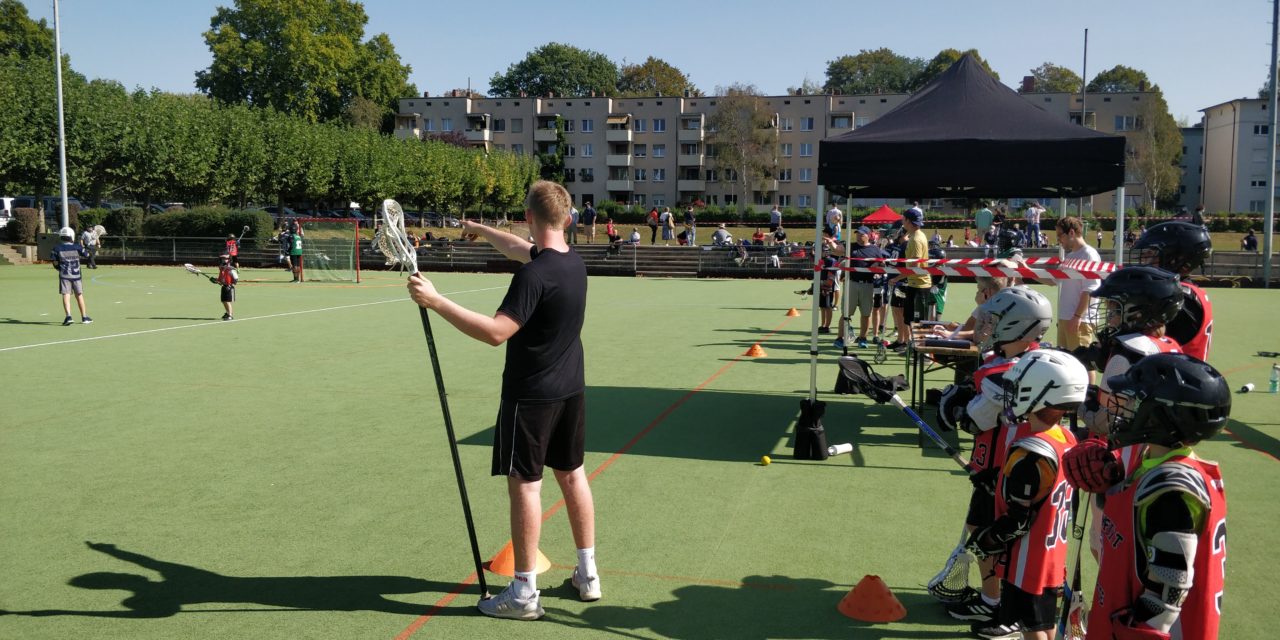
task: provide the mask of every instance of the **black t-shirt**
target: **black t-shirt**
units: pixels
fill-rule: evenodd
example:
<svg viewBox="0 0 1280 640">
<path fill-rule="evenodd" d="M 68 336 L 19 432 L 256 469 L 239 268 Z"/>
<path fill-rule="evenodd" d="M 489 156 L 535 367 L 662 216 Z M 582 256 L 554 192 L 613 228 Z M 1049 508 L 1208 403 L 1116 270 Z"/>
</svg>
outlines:
<svg viewBox="0 0 1280 640">
<path fill-rule="evenodd" d="M 503 375 L 502 397 L 507 400 L 538 401 L 556 401 L 581 393 L 585 389 L 583 348 L 580 336 L 585 314 L 587 279 L 584 261 L 571 249 L 565 253 L 533 248 L 531 252 L 532 260 L 518 269 L 498 310 L 516 321 L 521 327 L 507 342 L 506 359 Z"/>
<path fill-rule="evenodd" d="M 850 253 L 850 258 L 861 258 L 865 260 L 850 260 L 850 267 L 856 267 L 883 266 L 883 263 L 877 263 L 864 259 L 883 259 L 888 257 L 887 253 L 877 245 L 854 245 Z M 854 283 L 872 283 L 876 278 L 874 274 L 869 273 L 849 272 L 850 281 Z"/>
</svg>

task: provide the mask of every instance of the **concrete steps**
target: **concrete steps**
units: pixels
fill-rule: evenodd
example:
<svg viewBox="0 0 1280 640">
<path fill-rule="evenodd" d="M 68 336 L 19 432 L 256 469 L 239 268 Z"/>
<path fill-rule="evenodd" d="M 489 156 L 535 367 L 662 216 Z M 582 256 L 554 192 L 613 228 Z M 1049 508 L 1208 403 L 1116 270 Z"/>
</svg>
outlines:
<svg viewBox="0 0 1280 640">
<path fill-rule="evenodd" d="M 29 265 L 33 262 L 28 259 L 13 246 L 5 244 L 0 244 L 0 265 Z"/>
</svg>

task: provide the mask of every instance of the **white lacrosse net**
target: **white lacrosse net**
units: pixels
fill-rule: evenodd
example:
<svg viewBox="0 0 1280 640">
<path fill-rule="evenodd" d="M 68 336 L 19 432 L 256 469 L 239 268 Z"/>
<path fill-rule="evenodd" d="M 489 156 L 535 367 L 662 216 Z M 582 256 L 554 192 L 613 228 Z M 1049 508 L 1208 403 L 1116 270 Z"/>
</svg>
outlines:
<svg viewBox="0 0 1280 640">
<path fill-rule="evenodd" d="M 385 199 L 381 205 L 380 212 L 383 224 L 375 236 L 374 242 L 377 249 L 393 263 L 397 264 L 413 273 L 418 273 L 416 249 L 409 240 L 404 225 L 404 212 L 400 205 L 393 199 Z"/>
<path fill-rule="evenodd" d="M 954 549 L 943 568 L 931 579 L 927 585 L 928 592 L 937 599 L 944 602 L 958 602 L 966 596 L 969 590 L 969 574 L 973 557 L 961 544 Z"/>
</svg>

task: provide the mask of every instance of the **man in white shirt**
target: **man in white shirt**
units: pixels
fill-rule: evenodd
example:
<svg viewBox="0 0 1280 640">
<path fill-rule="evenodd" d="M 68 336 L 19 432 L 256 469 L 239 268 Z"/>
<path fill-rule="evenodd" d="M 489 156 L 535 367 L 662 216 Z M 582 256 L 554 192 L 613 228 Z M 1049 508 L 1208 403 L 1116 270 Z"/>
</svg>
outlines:
<svg viewBox="0 0 1280 640">
<path fill-rule="evenodd" d="M 571 206 L 570 211 L 570 220 L 566 230 L 566 242 L 569 244 L 576 244 L 577 240 L 577 230 L 580 220 L 580 214 L 576 207 Z"/>
<path fill-rule="evenodd" d="M 1032 248 L 1042 246 L 1039 241 L 1041 226 L 1041 216 L 1046 210 L 1036 201 L 1031 201 L 1028 206 L 1024 216 L 1027 222 L 1027 237 Z"/>
<path fill-rule="evenodd" d="M 1089 294 L 1100 286 L 1100 280 L 1073 280 L 1051 281 L 1047 284 L 1058 286 L 1058 298 L 1057 347 L 1069 350 L 1092 344 L 1095 339 L 1098 319 L 1096 302 Z M 1085 242 L 1083 226 L 1079 218 L 1073 217 L 1062 217 L 1056 223 L 1058 242 L 1066 252 L 1065 259 L 1100 262 L 1100 257 L 1096 249 Z"/>
</svg>

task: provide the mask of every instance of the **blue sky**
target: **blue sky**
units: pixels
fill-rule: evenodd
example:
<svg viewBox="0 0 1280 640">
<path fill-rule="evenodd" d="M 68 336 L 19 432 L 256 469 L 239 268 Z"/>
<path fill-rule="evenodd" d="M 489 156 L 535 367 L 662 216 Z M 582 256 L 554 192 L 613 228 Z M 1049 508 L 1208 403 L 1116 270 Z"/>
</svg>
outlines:
<svg viewBox="0 0 1280 640">
<path fill-rule="evenodd" d="M 902 55 L 930 58 L 943 48 L 978 48 L 1007 85 L 1015 86 L 1030 69 L 1047 61 L 1081 71 L 1084 28 L 1089 28 L 1089 76 L 1120 63 L 1143 70 L 1163 89 L 1174 117 L 1198 121 L 1200 109 L 1235 98 L 1254 97 L 1269 73 L 1271 3 L 1265 0 L 1172 0 L 1133 2 L 1078 0 L 1067 2 L 980 0 L 965 3 L 939 0 L 814 2 L 802 3 L 750 0 L 730 3 L 657 0 L 620 2 L 393 0 L 368 0 L 366 36 L 386 32 L 404 61 L 413 67 L 411 82 L 432 93 L 468 86 L 487 93 L 488 79 L 546 42 L 557 41 L 603 53 L 616 63 L 639 62 L 652 54 L 678 67 L 705 93 L 736 82 L 752 83 L 768 94 L 778 94 L 808 78 L 821 85 L 828 60 L 864 49 L 887 47 Z M 77 70 L 89 76 L 114 79 L 126 85 L 180 92 L 194 92 L 194 73 L 208 66 L 211 58 L 201 36 L 218 5 L 231 5 L 230 0 L 60 0 L 64 46 Z M 52 18 L 52 1 L 23 0 L 33 18 Z"/>
</svg>

